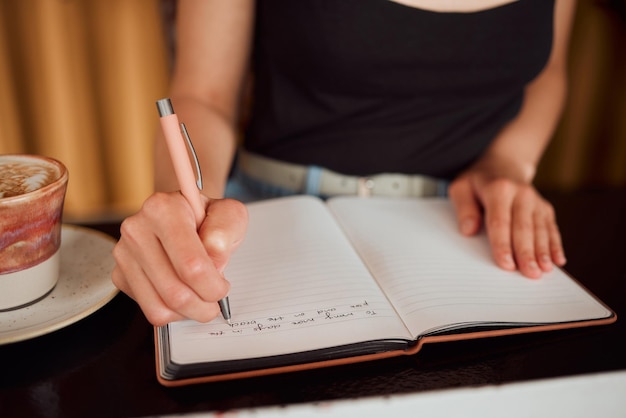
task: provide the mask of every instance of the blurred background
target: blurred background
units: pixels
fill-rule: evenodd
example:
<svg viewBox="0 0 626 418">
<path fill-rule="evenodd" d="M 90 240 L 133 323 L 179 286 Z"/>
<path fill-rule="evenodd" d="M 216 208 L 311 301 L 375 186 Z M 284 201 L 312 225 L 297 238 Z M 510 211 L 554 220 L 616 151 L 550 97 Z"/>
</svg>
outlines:
<svg viewBox="0 0 626 418">
<path fill-rule="evenodd" d="M 0 0 L 0 153 L 36 153 L 58 158 L 70 169 L 70 179 L 65 210 L 65 222 L 93 222 L 120 219 L 137 210 L 152 190 L 152 142 L 158 123 L 155 101 L 166 95 L 172 44 L 172 23 L 176 0 Z M 626 0 L 579 0 L 571 41 L 569 98 L 562 120 L 541 164 L 536 183 L 542 190 L 559 191 L 626 186 Z"/>
</svg>

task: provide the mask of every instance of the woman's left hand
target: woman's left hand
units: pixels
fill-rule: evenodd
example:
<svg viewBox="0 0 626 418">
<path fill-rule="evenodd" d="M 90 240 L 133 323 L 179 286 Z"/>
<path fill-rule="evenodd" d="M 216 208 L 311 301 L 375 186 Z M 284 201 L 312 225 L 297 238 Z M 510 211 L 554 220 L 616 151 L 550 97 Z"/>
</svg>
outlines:
<svg viewBox="0 0 626 418">
<path fill-rule="evenodd" d="M 551 271 L 554 265 L 563 266 L 566 262 L 560 234 L 556 221 L 554 207 L 540 195 L 533 185 L 504 176 L 497 176 L 478 166 L 469 169 L 454 180 L 449 187 L 449 196 L 455 207 L 461 233 L 468 236 L 476 234 L 484 223 L 496 265 L 507 270 L 519 269 L 522 274 L 530 278 L 540 278 L 543 272 Z"/>
</svg>

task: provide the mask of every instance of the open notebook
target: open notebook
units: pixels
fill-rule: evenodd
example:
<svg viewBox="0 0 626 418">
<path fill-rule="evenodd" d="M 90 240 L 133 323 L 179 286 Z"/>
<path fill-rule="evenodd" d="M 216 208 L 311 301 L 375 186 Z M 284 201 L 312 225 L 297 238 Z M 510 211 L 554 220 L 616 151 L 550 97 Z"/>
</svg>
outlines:
<svg viewBox="0 0 626 418">
<path fill-rule="evenodd" d="M 231 259 L 225 273 L 231 284 L 230 298 L 233 320 L 230 325 L 220 318 L 206 324 L 189 321 L 179 321 L 155 329 L 158 380 L 163 384 L 170 386 L 327 366 L 414 353 L 426 342 L 472 338 L 610 323 L 616 320 L 615 314 L 558 267 L 540 279 L 527 279 L 517 272 L 506 272 L 497 267 L 492 260 L 486 236 L 464 237 L 458 232 L 453 208 L 447 199 L 407 199 L 339 197 L 324 201 L 313 197 L 296 196 L 248 204 L 250 219 L 246 239 Z"/>
</svg>

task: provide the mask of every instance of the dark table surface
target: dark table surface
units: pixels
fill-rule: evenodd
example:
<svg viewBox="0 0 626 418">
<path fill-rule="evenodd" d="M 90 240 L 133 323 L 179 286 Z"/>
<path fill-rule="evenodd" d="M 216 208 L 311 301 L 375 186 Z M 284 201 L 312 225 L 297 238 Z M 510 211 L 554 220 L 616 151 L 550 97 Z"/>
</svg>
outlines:
<svg viewBox="0 0 626 418">
<path fill-rule="evenodd" d="M 222 410 L 418 392 L 439 389 L 506 383 L 626 369 L 626 321 L 622 318 L 612 325 L 469 341 L 427 345 L 416 356 L 288 374 L 177 388 L 165 388 L 158 384 L 155 377 L 153 330 L 133 301 L 120 293 L 103 308 L 83 320 L 60 330 L 29 340 L 0 346 L 0 417 L 94 417 L 139 416 Z M 567 270 L 620 315 L 626 312 L 626 189 L 544 194 L 556 207 L 568 259 Z M 117 237 L 119 233 L 119 224 L 88 225 Z"/>
</svg>

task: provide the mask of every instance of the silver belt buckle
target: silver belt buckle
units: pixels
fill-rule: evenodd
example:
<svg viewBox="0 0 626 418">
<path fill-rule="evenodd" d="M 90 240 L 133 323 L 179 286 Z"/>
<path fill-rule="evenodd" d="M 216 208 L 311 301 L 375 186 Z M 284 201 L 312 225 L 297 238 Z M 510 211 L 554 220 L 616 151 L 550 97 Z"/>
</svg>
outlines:
<svg viewBox="0 0 626 418">
<path fill-rule="evenodd" d="M 358 186 L 357 191 L 357 196 L 362 197 L 370 197 L 372 193 L 372 190 L 375 184 L 373 180 L 367 177 L 359 177 L 357 183 Z"/>
</svg>

